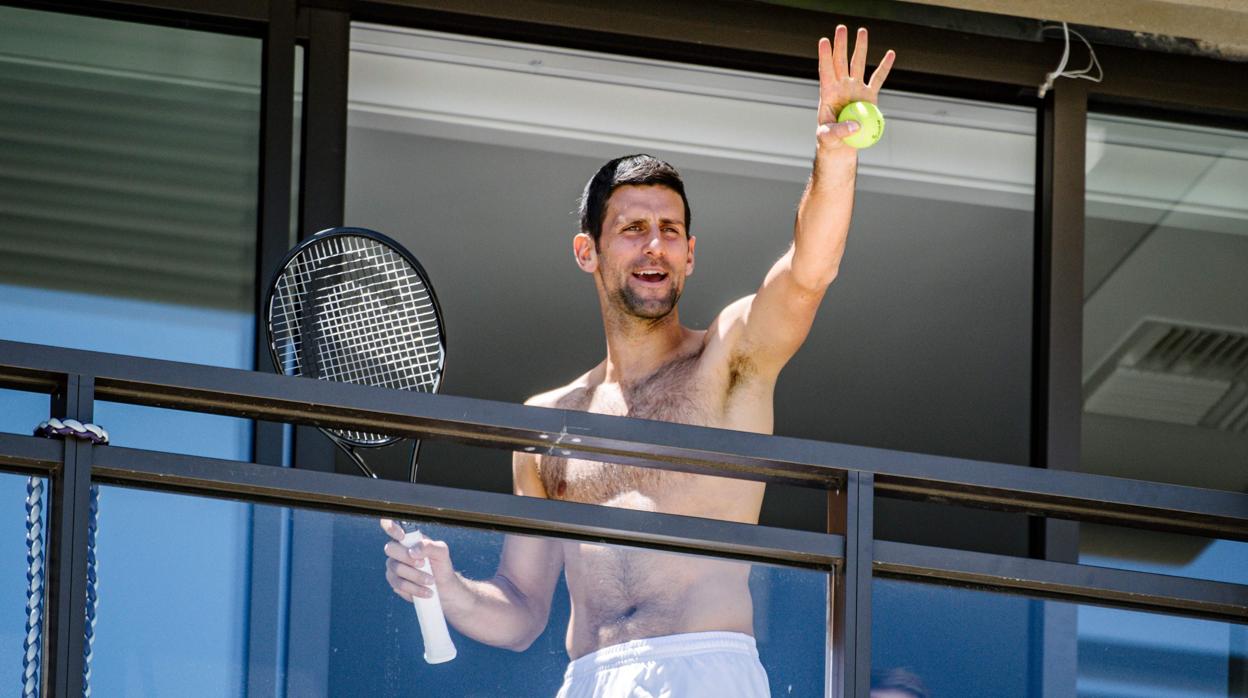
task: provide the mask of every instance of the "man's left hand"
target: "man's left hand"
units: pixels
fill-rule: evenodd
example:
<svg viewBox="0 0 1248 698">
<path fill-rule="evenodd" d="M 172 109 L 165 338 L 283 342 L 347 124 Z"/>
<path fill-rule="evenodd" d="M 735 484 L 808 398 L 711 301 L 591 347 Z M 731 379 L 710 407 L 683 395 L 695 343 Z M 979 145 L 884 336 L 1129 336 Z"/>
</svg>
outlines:
<svg viewBox="0 0 1248 698">
<path fill-rule="evenodd" d="M 888 50 L 868 81 L 865 76 L 868 44 L 868 32 L 864 27 L 858 30 L 852 58 L 848 58 L 848 31 L 845 25 L 837 25 L 833 41 L 821 37 L 818 47 L 819 101 L 817 136 L 819 148 L 854 150 L 840 141 L 856 131 L 856 122 L 837 123 L 837 118 L 841 110 L 848 104 L 855 101 L 877 102 L 879 92 L 895 60 L 895 52 Z"/>
</svg>

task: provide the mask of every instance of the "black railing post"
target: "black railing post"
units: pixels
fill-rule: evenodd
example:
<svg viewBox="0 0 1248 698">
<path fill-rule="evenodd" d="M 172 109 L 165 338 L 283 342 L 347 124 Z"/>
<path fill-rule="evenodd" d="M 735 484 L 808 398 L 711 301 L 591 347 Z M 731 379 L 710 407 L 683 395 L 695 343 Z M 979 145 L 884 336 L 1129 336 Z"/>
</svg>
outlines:
<svg viewBox="0 0 1248 698">
<path fill-rule="evenodd" d="M 43 688 L 45 697 L 58 698 L 83 695 L 83 649 L 87 601 L 87 544 L 93 444 L 83 439 L 65 438 L 63 467 L 52 479 L 49 497 L 49 521 L 46 566 L 47 611 L 44 638 Z M 52 417 L 76 419 L 85 423 L 93 419 L 94 381 L 92 377 L 69 374 L 52 399 Z"/>
<path fill-rule="evenodd" d="M 832 610 L 831 637 L 828 675 L 831 682 L 827 692 L 834 698 L 867 698 L 870 689 L 871 653 L 872 568 L 874 553 L 874 475 L 867 473 L 849 472 L 843 494 L 834 492 L 831 496 L 829 510 L 829 529 L 843 525 L 845 544 L 845 556 L 833 583 L 830 606 Z"/>
</svg>

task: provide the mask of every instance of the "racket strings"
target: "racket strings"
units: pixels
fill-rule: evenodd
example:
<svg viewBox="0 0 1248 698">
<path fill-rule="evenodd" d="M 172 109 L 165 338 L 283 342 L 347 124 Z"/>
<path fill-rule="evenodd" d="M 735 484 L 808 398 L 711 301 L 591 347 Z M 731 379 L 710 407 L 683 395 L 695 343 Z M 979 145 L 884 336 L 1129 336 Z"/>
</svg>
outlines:
<svg viewBox="0 0 1248 698">
<path fill-rule="evenodd" d="M 368 293 L 371 289 L 359 279 L 339 283 L 337 289 L 330 289 L 317 313 L 317 322 L 324 344 L 317 349 L 327 365 L 326 377 L 341 380 L 367 380 L 371 382 L 398 383 L 394 387 L 414 387 L 408 380 L 410 365 L 421 365 L 427 379 L 430 367 L 437 368 L 433 358 L 415 361 L 404 358 L 414 356 L 412 343 L 402 340 L 416 336 L 419 348 L 436 350 L 436 336 L 428 337 L 426 323 L 412 321 L 404 312 L 396 313 L 375 295 Z M 393 370 L 386 369 L 385 361 L 393 362 Z M 298 355 L 303 347 L 296 345 Z"/>
<path fill-rule="evenodd" d="M 359 256 L 323 275 L 329 283 L 322 293 L 324 298 L 316 318 L 323 344 L 319 348 L 319 356 L 327 365 L 325 377 L 336 380 L 364 381 L 396 387 L 413 388 L 435 378 L 438 365 L 437 321 L 432 304 L 418 276 L 398 273 L 411 271 L 405 261 L 392 259 L 381 262 L 374 256 Z M 317 266 L 304 264 L 291 276 L 298 280 L 299 290 L 306 299 L 309 279 Z M 385 297 L 393 294 L 396 288 L 401 289 L 410 305 L 406 308 Z M 298 308 L 289 325 L 297 328 L 302 318 L 302 308 Z M 302 335 L 293 334 L 297 356 L 301 351 Z M 363 264 L 375 264 L 380 268 L 363 270 L 358 267 Z M 322 255 L 312 260 L 324 266 L 326 256 Z"/>
<path fill-rule="evenodd" d="M 326 295 L 324 312 L 318 314 L 319 328 L 323 337 L 329 340 L 325 347 L 329 378 L 374 384 L 387 384 L 398 381 L 393 387 L 416 387 L 405 382 L 413 376 L 427 376 L 431 367 L 436 371 L 436 367 L 427 358 L 420 360 L 421 354 L 404 351 L 409 346 L 404 340 L 409 337 L 427 336 L 430 322 L 436 327 L 431 304 L 425 305 L 427 320 L 420 321 L 422 307 L 417 306 L 414 322 L 411 314 L 400 314 L 396 319 L 390 309 L 403 306 L 401 299 L 385 297 L 400 280 L 388 275 L 376 274 L 376 279 L 361 278 L 345 280 L 338 284 Z M 411 373 L 417 365 L 424 373 Z M 379 289 L 380 293 L 369 293 L 374 289 Z"/>
<path fill-rule="evenodd" d="M 319 378 L 407 390 L 436 391 L 444 357 L 439 318 L 427 285 L 413 266 L 390 247 L 362 236 L 335 236 L 308 247 L 287 265 L 276 284 L 270 307 L 270 328 L 274 351 L 287 375 L 315 375 Z M 360 432 L 334 430 L 340 436 L 366 445 L 389 442 L 389 436 Z"/>
</svg>

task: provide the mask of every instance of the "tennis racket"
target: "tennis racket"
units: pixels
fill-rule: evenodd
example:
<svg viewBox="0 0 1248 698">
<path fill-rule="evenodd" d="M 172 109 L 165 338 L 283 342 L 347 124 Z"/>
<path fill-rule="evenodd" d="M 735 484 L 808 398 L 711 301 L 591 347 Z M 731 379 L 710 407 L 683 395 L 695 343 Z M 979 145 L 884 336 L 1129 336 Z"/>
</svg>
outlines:
<svg viewBox="0 0 1248 698">
<path fill-rule="evenodd" d="M 320 231 L 293 248 L 283 261 L 269 289 L 266 306 L 269 345 L 275 370 L 287 375 L 433 393 L 439 389 L 444 368 L 446 344 L 440 307 L 424 268 L 402 245 L 377 232 L 361 228 L 339 227 Z M 431 664 L 451 661 L 456 655 L 435 586 L 432 597 L 413 600 L 425 646 L 424 659 Z M 400 437 L 350 430 L 320 429 L 367 477 L 378 477 L 358 451 L 394 444 Z M 408 480 L 415 481 L 420 441 L 414 439 Z M 416 545 L 422 535 L 406 522 L 404 545 Z M 431 573 L 427 559 L 422 570 Z"/>
</svg>

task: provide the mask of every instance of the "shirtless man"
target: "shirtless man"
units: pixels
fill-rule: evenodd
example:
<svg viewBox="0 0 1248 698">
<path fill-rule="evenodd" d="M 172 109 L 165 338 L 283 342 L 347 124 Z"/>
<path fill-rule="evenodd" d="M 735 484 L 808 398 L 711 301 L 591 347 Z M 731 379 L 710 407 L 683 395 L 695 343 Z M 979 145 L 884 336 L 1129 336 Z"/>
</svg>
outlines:
<svg viewBox="0 0 1248 698">
<path fill-rule="evenodd" d="M 606 360 L 569 384 L 529 399 L 525 404 L 765 433 L 773 431 L 773 391 L 779 372 L 804 341 L 828 285 L 838 275 L 851 217 L 858 154 L 840 140 L 857 130 L 857 123 L 836 124 L 842 106 L 856 100 L 874 102 L 895 58 L 890 50 L 868 82 L 865 76 L 867 32 L 860 28 L 851 59 L 846 28 L 838 25 L 833 41 L 819 40 L 819 99 L 813 171 L 798 208 L 792 247 L 771 269 L 757 292 L 728 305 L 705 331 L 682 327 L 676 306 L 686 278 L 694 271 L 695 237 L 689 233 L 690 213 L 681 178 L 669 165 L 647 155 L 610 160 L 588 183 L 581 204 L 581 231 L 572 242 L 577 265 L 594 278 L 607 340 Z M 646 695 L 766 696 L 769 688 L 754 648 L 748 565 L 572 541 L 507 536 L 494 578 L 472 581 L 456 573 L 446 544 L 428 539 L 409 550 L 400 544 L 404 532 L 392 522 L 382 521 L 393 540 L 386 544 L 387 580 L 400 598 L 427 597 L 435 582 L 447 618 L 461 633 L 487 644 L 523 651 L 545 630 L 559 571 L 565 572 L 572 608 L 566 644 L 572 659 L 560 697 Z M 757 524 L 764 491 L 762 483 L 517 452 L 512 462 L 516 494 Z M 427 556 L 433 575 L 417 570 Z"/>
</svg>

